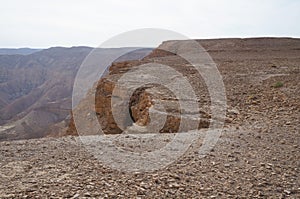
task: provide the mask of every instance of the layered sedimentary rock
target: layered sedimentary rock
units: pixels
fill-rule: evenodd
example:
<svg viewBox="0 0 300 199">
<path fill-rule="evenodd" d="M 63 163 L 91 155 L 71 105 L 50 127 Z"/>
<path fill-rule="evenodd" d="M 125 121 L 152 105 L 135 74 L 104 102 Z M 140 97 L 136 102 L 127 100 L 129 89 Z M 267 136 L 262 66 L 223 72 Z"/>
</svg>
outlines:
<svg viewBox="0 0 300 199">
<path fill-rule="evenodd" d="M 129 61 L 113 63 L 109 69 L 109 73 L 98 82 L 95 91 L 95 107 L 91 106 L 82 102 L 74 111 L 78 113 L 84 112 L 87 116 L 95 112 L 102 131 L 106 134 L 117 134 L 126 131 L 131 131 L 133 126 L 137 125 L 145 128 L 144 131 L 150 132 L 172 133 L 180 131 L 194 130 L 196 128 L 208 128 L 210 121 L 210 111 L 209 106 L 210 102 L 208 92 L 202 77 L 193 66 L 181 57 L 172 52 L 158 48 L 153 51 L 150 55 L 139 61 Z M 190 88 L 183 87 L 173 91 L 163 84 L 172 85 L 181 79 L 185 79 L 190 84 Z M 190 89 L 195 94 L 195 98 L 191 98 L 183 92 L 181 97 L 177 96 L 174 92 L 179 92 Z M 160 81 L 154 82 L 149 80 L 153 77 L 149 74 L 155 75 L 167 81 Z M 73 134 L 76 130 L 73 120 L 67 134 Z M 122 78 L 125 78 L 132 73 L 132 77 L 120 83 Z M 186 108 L 179 106 L 182 101 L 186 104 Z M 196 108 L 192 108 L 189 104 L 196 104 Z M 167 42 L 162 44 L 164 46 L 170 44 Z M 162 69 L 166 66 L 171 68 Z"/>
</svg>

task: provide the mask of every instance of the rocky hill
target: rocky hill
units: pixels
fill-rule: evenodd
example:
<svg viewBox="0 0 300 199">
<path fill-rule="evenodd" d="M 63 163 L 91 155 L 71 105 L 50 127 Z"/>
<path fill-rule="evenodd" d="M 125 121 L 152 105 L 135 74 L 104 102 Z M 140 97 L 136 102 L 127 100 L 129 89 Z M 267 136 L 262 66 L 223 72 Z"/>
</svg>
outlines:
<svg viewBox="0 0 300 199">
<path fill-rule="evenodd" d="M 16 49 L 8 48 L 0 48 L 0 55 L 28 55 L 42 50 L 43 49 L 39 49 L 25 48 L 14 48 Z"/>
<path fill-rule="evenodd" d="M 55 135 L 60 133 L 68 124 L 68 116 L 71 112 L 72 102 L 71 98 L 74 79 L 79 68 L 86 56 L 91 52 L 92 48 L 88 47 L 74 47 L 70 48 L 54 47 L 28 55 L 0 55 L 0 69 L 1 73 L 0 80 L 0 140 L 23 139 L 43 137 L 49 134 Z M 151 49 L 146 50 L 133 53 L 122 59 L 138 59 L 148 53 Z M 107 49 L 108 53 L 118 49 Z"/>
<path fill-rule="evenodd" d="M 70 110 L 72 87 L 75 75 L 81 63 L 86 56 L 92 49 L 87 47 L 79 47 L 69 48 L 55 47 L 28 55 L 0 55 L 1 85 L 1 91 L 0 98 L 2 102 L 0 112 L 0 124 L 4 125 L 5 131 L 1 131 L 1 140 L 10 139 L 15 139 L 39 137 L 43 137 L 49 126 L 66 118 Z"/>
</svg>

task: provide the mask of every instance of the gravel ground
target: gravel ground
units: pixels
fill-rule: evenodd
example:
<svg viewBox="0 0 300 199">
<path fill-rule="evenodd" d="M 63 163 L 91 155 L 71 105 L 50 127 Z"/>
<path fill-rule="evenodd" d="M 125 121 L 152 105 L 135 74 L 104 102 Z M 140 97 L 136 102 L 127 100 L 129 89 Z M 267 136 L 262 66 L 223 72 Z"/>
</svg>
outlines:
<svg viewBox="0 0 300 199">
<path fill-rule="evenodd" d="M 116 198 L 120 197 L 131 198 L 261 198 L 300 198 L 299 169 L 299 138 L 295 139 L 295 132 L 291 132 L 289 126 L 281 126 L 280 130 L 283 134 L 263 126 L 256 125 L 255 129 L 251 126 L 231 128 L 226 128 L 213 151 L 203 158 L 199 158 L 197 151 L 192 149 L 176 161 L 165 168 L 157 171 L 147 172 L 125 172 L 113 170 L 91 155 L 77 137 L 51 138 L 6 142 L 1 142 L 1 170 L 0 198 Z"/>
</svg>

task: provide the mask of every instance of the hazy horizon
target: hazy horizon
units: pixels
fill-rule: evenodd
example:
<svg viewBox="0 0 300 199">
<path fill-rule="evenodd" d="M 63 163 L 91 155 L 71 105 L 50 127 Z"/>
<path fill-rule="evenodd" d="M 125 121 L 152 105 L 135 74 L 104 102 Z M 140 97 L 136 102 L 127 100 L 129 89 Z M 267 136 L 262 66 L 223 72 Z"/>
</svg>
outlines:
<svg viewBox="0 0 300 199">
<path fill-rule="evenodd" d="M 40 47 L 22 46 L 24 47 L 4 47 L 0 46 L 0 49 L 14 49 L 18 50 L 19 49 L 40 49 L 40 50 L 59 47 L 65 48 L 80 47 L 84 47 L 97 48 L 98 46 L 77 45 L 66 46 L 56 45 L 52 45 L 54 46 L 49 46 L 44 48 Z M 268 36 L 264 36 L 260 37 L 228 37 L 210 38 L 190 38 L 195 40 L 202 39 L 208 40 L 221 39 L 245 39 L 254 38 L 252 39 L 259 38 L 285 38 L 296 39 L 300 39 L 300 37 L 292 37 Z M 122 46 L 120 47 L 100 47 L 103 48 L 132 48 L 136 47 L 145 48 L 154 48 L 158 46 L 131 46 L 125 47 L 127 46 Z"/>
</svg>

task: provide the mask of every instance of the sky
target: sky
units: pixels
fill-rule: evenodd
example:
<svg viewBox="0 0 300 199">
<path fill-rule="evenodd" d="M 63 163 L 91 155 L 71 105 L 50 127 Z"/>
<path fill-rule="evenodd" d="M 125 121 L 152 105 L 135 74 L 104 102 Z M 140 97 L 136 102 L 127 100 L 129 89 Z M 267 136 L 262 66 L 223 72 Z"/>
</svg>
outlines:
<svg viewBox="0 0 300 199">
<path fill-rule="evenodd" d="M 150 0 L 54 0 L 0 0 L 0 48 L 18 48 L 22 47 L 41 48 L 46 48 L 56 46 L 90 46 L 95 47 L 114 36 L 131 30 L 143 28 L 160 28 L 174 31 L 193 39 L 212 38 L 243 37 L 262 37 L 266 36 L 287 37 L 295 37 L 300 38 L 300 28 L 299 24 L 300 14 L 300 0 Z"/>
</svg>

